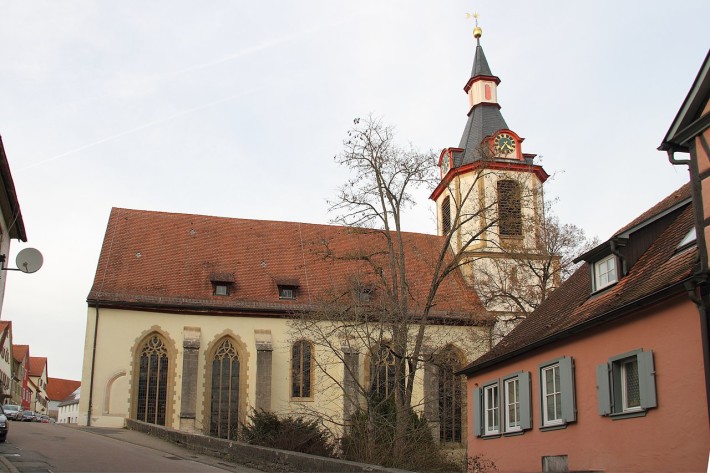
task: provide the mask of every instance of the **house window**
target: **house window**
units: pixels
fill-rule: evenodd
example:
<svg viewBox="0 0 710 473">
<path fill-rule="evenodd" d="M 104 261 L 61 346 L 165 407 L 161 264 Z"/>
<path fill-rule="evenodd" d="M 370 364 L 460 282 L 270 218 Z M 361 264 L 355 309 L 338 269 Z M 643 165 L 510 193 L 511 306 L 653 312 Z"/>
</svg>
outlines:
<svg viewBox="0 0 710 473">
<path fill-rule="evenodd" d="M 530 372 L 519 372 L 483 384 L 481 388 L 475 388 L 473 395 L 473 419 L 474 433 L 475 437 L 502 435 L 519 435 L 524 431 L 532 428 L 530 379 Z"/>
<path fill-rule="evenodd" d="M 384 399 L 394 394 L 395 380 L 395 359 L 394 354 L 387 344 L 380 344 L 375 351 L 371 354 L 370 361 L 370 393 L 382 399 Z"/>
<path fill-rule="evenodd" d="M 500 236 L 507 237 L 522 236 L 522 222 L 521 193 L 520 184 L 512 180 L 500 180 L 497 184 L 498 212 L 498 223 Z"/>
<path fill-rule="evenodd" d="M 610 255 L 594 264 L 595 282 L 595 290 L 600 290 L 618 281 L 616 266 L 616 259 L 614 255 Z"/>
<path fill-rule="evenodd" d="M 542 428 L 564 426 L 568 423 L 576 420 L 576 411 L 574 389 L 574 367 L 571 357 L 563 357 L 544 364 L 540 366 L 540 395 Z"/>
<path fill-rule="evenodd" d="M 559 365 L 557 364 L 542 369 L 541 375 L 543 411 L 544 420 L 544 424 L 548 425 L 562 422 L 561 402 L 560 379 Z"/>
<path fill-rule="evenodd" d="M 616 418 L 633 417 L 645 415 L 647 410 L 657 406 L 655 383 L 655 373 L 652 351 L 637 350 L 610 358 L 607 363 L 597 366 L 597 385 L 599 409 L 599 414 Z"/>
<path fill-rule="evenodd" d="M 280 299 L 296 299 L 296 287 L 288 285 L 278 285 L 278 293 Z"/>
<path fill-rule="evenodd" d="M 313 350 L 313 345 L 309 342 L 305 340 L 299 340 L 294 343 L 292 347 L 292 381 L 291 396 L 294 398 L 308 398 L 312 397 L 312 393 L 311 389 L 312 383 L 311 375 L 312 375 L 311 365 Z"/>
<path fill-rule="evenodd" d="M 441 208 L 442 224 L 442 234 L 446 235 L 450 232 L 451 228 L 450 198 L 449 196 L 446 196 L 442 202 Z"/>
<path fill-rule="evenodd" d="M 499 384 L 497 383 L 483 387 L 483 403 L 484 425 L 484 435 L 494 435 L 500 432 Z"/>
<path fill-rule="evenodd" d="M 516 431 L 520 430 L 521 426 L 520 397 L 520 383 L 519 378 L 515 377 L 504 381 L 504 394 L 505 416 L 505 431 L 508 432 Z"/>
</svg>

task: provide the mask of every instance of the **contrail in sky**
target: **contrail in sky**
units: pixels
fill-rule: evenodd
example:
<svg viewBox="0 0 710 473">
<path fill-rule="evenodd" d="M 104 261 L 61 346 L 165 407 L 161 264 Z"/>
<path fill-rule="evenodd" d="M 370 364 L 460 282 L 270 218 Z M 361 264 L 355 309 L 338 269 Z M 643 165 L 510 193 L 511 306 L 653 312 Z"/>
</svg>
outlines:
<svg viewBox="0 0 710 473">
<path fill-rule="evenodd" d="M 359 15 L 313 28 L 301 31 L 291 35 L 270 40 L 255 46 L 250 47 L 209 62 L 204 63 L 181 70 L 164 74 L 153 78 L 157 81 L 216 66 L 220 64 L 265 50 L 280 44 L 291 42 L 300 38 L 310 36 L 324 30 L 333 28 L 369 15 L 370 12 L 364 12 Z M 162 124 L 196 111 L 264 90 L 268 86 L 261 86 L 221 99 L 178 112 L 165 118 L 144 124 L 95 141 L 18 169 L 19 172 L 36 167 L 96 146 L 154 126 Z"/>
<path fill-rule="evenodd" d="M 36 167 L 96 146 L 148 128 L 162 124 L 197 111 L 203 109 L 226 102 L 252 94 L 271 87 L 273 85 L 265 85 L 259 87 L 253 88 L 225 98 L 213 101 L 181 111 L 167 117 L 144 124 L 121 132 L 73 149 L 18 169 L 22 171 Z"/>
</svg>

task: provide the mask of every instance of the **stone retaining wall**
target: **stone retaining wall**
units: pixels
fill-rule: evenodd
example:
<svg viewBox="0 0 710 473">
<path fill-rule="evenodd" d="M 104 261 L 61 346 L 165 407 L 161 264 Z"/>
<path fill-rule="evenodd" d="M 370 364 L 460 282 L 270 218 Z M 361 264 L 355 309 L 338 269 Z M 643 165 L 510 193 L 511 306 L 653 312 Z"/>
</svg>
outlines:
<svg viewBox="0 0 710 473">
<path fill-rule="evenodd" d="M 269 470 L 311 472 L 330 472 L 339 473 L 360 472 L 383 473 L 409 473 L 403 470 L 390 469 L 374 465 L 359 463 L 252 445 L 240 442 L 216 438 L 198 434 L 193 434 L 126 418 L 126 427 L 131 430 L 136 430 L 204 454 L 213 455 L 241 464 L 253 464 L 257 467 L 262 466 Z M 273 466 L 279 468 L 269 468 L 269 464 Z"/>
</svg>

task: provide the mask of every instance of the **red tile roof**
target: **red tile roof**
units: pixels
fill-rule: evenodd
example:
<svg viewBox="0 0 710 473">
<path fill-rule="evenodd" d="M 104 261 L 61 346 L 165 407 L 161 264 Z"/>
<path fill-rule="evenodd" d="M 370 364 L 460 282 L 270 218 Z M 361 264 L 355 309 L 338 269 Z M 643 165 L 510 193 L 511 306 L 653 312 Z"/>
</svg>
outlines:
<svg viewBox="0 0 710 473">
<path fill-rule="evenodd" d="M 240 219 L 113 208 L 110 216 L 93 285 L 88 298 L 90 304 L 100 301 L 104 305 L 138 305 L 185 311 L 276 314 L 310 308 L 321 300 L 349 294 L 355 279 L 365 286 L 372 285 L 379 276 L 362 258 L 367 255 L 380 265 L 385 276 L 389 275 L 387 263 L 380 253 L 385 249 L 385 238 L 377 232 L 355 228 L 301 223 Z M 433 263 L 443 244 L 443 237 L 404 232 L 402 238 L 408 250 L 406 260 L 413 312 L 428 293 Z M 488 318 L 474 291 L 466 285 L 460 273 L 456 272 L 444 281 L 436 297 L 433 315 L 470 319 L 474 315 L 480 319 Z M 285 281 L 298 286 L 296 300 L 279 299 L 277 284 Z M 215 296 L 211 280 L 224 280 L 232 285 L 229 296 Z"/>
<path fill-rule="evenodd" d="M 663 297 L 667 291 L 679 292 L 684 290 L 680 284 L 692 275 L 697 259 L 697 250 L 695 246 L 679 252 L 677 246 L 693 227 L 694 222 L 692 205 L 686 203 L 670 225 L 660 234 L 621 280 L 612 287 L 597 294 L 592 294 L 591 273 L 589 264 L 585 263 L 545 301 L 492 349 L 463 369 L 462 373 L 471 374 L 511 358 L 521 355 L 527 351 L 581 331 L 596 324 L 605 322 L 656 296 Z M 654 207 L 655 211 L 643 213 L 647 220 L 673 206 L 673 202 L 681 201 L 686 191 L 685 186 Z M 641 223 L 638 218 L 622 229 L 621 233 Z"/>
<path fill-rule="evenodd" d="M 29 376 L 42 376 L 43 372 L 44 372 L 47 365 L 47 357 L 30 357 L 29 362 Z"/>
<path fill-rule="evenodd" d="M 29 345 L 15 345 L 14 343 L 12 347 L 13 351 L 13 357 L 17 362 L 21 362 L 28 356 L 29 350 Z"/>
<path fill-rule="evenodd" d="M 48 377 L 47 385 L 46 389 L 47 397 L 50 401 L 62 401 L 70 395 L 81 385 L 80 381 Z"/>
</svg>

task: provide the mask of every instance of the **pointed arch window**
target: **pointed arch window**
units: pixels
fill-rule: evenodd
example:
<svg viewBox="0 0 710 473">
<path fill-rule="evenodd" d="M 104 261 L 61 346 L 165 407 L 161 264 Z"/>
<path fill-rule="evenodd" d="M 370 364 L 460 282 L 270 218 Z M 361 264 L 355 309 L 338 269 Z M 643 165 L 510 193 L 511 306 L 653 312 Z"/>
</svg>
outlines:
<svg viewBox="0 0 710 473">
<path fill-rule="evenodd" d="M 311 366 L 313 354 L 313 346 L 311 342 L 304 340 L 298 340 L 292 346 L 292 373 L 291 398 L 312 398 L 312 371 Z"/>
<path fill-rule="evenodd" d="M 454 374 L 460 367 L 460 361 L 455 351 L 452 347 L 447 347 L 442 354 L 439 361 L 438 376 L 439 402 L 440 442 L 462 442 L 462 386 L 460 378 Z"/>
<path fill-rule="evenodd" d="M 518 236 L 522 236 L 522 222 L 521 193 L 520 184 L 513 180 L 500 180 L 497 184 L 498 212 L 499 235 L 503 237 Z"/>
<path fill-rule="evenodd" d="M 372 352 L 370 363 L 370 390 L 371 394 L 383 399 L 393 395 L 395 386 L 395 359 L 394 354 L 387 344 L 381 344 Z"/>
<path fill-rule="evenodd" d="M 219 345 L 212 359 L 210 417 L 210 435 L 217 437 L 229 439 L 236 439 L 238 423 L 239 381 L 239 358 L 233 343 L 230 339 L 225 339 Z"/>
<path fill-rule="evenodd" d="M 167 386 L 169 363 L 168 353 L 165 343 L 158 334 L 151 335 L 140 350 L 139 365 L 137 407 L 136 414 L 137 420 L 165 426 L 167 401 Z"/>
<path fill-rule="evenodd" d="M 442 234 L 444 235 L 448 234 L 451 229 L 451 220 L 450 197 L 446 196 L 442 202 L 441 208 L 442 224 Z"/>
</svg>

